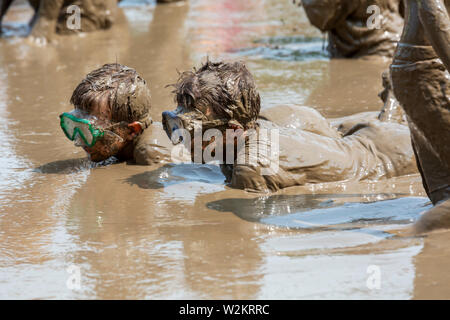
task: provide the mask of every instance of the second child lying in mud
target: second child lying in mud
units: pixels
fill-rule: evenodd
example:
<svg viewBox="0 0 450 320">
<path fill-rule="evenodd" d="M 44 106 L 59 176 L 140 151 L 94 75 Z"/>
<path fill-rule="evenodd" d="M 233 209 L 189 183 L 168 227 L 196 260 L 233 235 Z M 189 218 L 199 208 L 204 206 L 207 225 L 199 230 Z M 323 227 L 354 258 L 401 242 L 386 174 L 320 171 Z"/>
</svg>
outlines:
<svg viewBox="0 0 450 320">
<path fill-rule="evenodd" d="M 408 127 L 395 121 L 381 121 L 374 117 L 369 120 L 354 123 L 354 118 L 349 118 L 350 127 L 345 121 L 339 127 L 348 128 L 341 132 L 334 128 L 315 109 L 284 106 L 271 108 L 268 115 L 260 117 L 260 97 L 251 74 L 242 62 L 229 63 L 225 62 L 212 63 L 208 61 L 200 69 L 182 73 L 179 80 L 174 86 L 175 99 L 178 107 L 174 112 L 163 112 L 163 126 L 174 144 L 182 144 L 190 150 L 190 156 L 194 162 L 204 163 L 211 159 L 218 160 L 231 187 L 259 192 L 276 191 L 283 188 L 310 183 L 341 181 L 375 180 L 416 173 L 417 169 L 411 144 Z"/>
</svg>

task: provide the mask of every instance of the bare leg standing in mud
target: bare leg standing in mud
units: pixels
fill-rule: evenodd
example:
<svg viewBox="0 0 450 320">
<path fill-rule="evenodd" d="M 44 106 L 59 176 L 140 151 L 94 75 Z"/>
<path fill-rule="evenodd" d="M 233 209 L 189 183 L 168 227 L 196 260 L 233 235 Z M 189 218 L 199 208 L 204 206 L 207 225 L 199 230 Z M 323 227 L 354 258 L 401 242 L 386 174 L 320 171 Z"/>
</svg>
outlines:
<svg viewBox="0 0 450 320">
<path fill-rule="evenodd" d="M 391 69 L 394 92 L 407 114 L 414 148 L 423 183 L 429 197 L 436 206 L 425 214 L 414 227 L 418 233 L 444 227 L 450 227 L 450 199 L 450 147 L 448 143 L 450 139 L 450 75 L 448 71 L 450 67 L 450 21 L 448 13 L 450 6 L 450 0 L 406 0 L 406 19 L 402 38 L 398 46 Z"/>
</svg>

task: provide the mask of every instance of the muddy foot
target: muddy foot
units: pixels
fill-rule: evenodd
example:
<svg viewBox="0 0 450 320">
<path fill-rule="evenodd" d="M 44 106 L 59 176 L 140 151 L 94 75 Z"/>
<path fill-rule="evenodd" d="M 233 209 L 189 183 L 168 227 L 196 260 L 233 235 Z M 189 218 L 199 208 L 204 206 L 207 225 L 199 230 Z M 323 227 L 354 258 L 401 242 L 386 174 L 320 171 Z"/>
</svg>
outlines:
<svg viewBox="0 0 450 320">
<path fill-rule="evenodd" d="M 442 202 L 423 214 L 423 216 L 415 223 L 414 228 L 414 232 L 418 234 L 427 232 L 438 229 L 445 229 L 450 228 L 450 199 L 449 199 Z"/>
</svg>

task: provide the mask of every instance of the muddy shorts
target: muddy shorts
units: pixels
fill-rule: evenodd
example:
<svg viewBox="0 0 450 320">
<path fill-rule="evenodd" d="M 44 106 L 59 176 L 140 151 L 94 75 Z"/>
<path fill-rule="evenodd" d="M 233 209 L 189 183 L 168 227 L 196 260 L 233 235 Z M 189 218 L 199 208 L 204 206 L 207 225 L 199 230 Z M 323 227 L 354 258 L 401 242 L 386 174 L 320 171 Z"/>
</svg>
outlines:
<svg viewBox="0 0 450 320">
<path fill-rule="evenodd" d="M 391 72 L 395 96 L 399 101 L 407 115 L 419 168 L 421 172 L 425 188 L 431 200 L 435 203 L 450 196 L 450 75 L 432 48 L 427 46 L 414 46 L 399 44 L 395 58 L 391 66 Z"/>
</svg>

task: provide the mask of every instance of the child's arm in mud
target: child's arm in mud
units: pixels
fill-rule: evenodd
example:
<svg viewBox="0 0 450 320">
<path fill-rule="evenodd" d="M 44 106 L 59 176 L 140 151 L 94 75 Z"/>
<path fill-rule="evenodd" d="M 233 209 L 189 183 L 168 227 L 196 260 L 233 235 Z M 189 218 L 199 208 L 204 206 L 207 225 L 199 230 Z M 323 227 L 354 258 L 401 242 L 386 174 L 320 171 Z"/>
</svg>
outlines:
<svg viewBox="0 0 450 320">
<path fill-rule="evenodd" d="M 421 0 L 419 3 L 419 14 L 421 22 L 430 41 L 434 49 L 441 59 L 448 70 L 450 70 L 450 19 L 445 4 L 443 0 Z"/>
<path fill-rule="evenodd" d="M 358 0 L 303 0 L 302 4 L 309 19 L 312 24 L 323 32 L 333 29 L 337 24 L 343 21 L 353 12 L 360 6 L 360 1 Z"/>
</svg>

